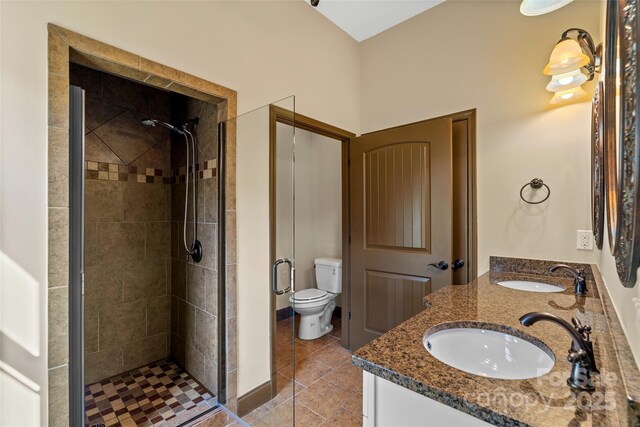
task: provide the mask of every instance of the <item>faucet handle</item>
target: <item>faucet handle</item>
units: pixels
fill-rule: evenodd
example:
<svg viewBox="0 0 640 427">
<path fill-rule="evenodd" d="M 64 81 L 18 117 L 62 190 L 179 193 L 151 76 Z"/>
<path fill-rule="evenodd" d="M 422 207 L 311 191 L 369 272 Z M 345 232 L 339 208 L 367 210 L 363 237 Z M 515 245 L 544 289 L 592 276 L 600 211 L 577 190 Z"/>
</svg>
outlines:
<svg viewBox="0 0 640 427">
<path fill-rule="evenodd" d="M 587 354 L 584 350 L 580 349 L 576 350 L 574 350 L 569 352 L 567 358 L 567 360 L 571 363 L 582 363 L 587 360 L 588 360 Z"/>
<path fill-rule="evenodd" d="M 592 331 L 592 329 L 590 325 L 581 323 L 580 320 L 575 317 L 572 317 L 571 321 L 575 328 L 578 333 L 580 333 L 587 342 L 590 341 L 590 335 Z"/>
</svg>

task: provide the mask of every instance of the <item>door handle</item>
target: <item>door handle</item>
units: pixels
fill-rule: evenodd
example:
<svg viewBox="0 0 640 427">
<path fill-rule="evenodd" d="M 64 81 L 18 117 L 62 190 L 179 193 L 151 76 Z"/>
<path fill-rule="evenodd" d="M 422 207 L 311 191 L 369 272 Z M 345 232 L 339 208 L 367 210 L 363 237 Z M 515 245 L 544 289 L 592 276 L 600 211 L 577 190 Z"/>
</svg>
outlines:
<svg viewBox="0 0 640 427">
<path fill-rule="evenodd" d="M 275 261 L 272 266 L 272 280 L 273 292 L 277 295 L 282 295 L 289 292 L 293 288 L 294 282 L 294 270 L 293 263 L 290 259 L 286 258 L 282 258 Z M 278 290 L 277 279 L 277 272 L 279 265 L 285 263 L 289 266 L 290 282 L 288 287 L 282 290 Z"/>
<path fill-rule="evenodd" d="M 432 263 L 428 264 L 428 266 L 432 266 L 440 270 L 444 271 L 448 269 L 449 268 L 449 264 L 445 261 L 443 260 L 437 263 Z"/>
<path fill-rule="evenodd" d="M 455 271 L 464 267 L 465 263 L 463 259 L 458 258 L 452 262 L 452 271 Z"/>
</svg>

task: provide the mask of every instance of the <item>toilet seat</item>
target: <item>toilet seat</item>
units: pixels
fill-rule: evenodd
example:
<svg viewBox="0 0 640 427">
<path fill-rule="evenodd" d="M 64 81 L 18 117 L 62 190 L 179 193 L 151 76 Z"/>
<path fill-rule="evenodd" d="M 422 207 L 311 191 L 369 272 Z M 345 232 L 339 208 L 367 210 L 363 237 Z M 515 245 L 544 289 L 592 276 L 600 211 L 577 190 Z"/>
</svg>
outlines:
<svg viewBox="0 0 640 427">
<path fill-rule="evenodd" d="M 291 297 L 291 301 L 297 304 L 316 303 L 325 300 L 330 294 L 326 291 L 315 288 L 306 289 L 295 292 Z"/>
</svg>

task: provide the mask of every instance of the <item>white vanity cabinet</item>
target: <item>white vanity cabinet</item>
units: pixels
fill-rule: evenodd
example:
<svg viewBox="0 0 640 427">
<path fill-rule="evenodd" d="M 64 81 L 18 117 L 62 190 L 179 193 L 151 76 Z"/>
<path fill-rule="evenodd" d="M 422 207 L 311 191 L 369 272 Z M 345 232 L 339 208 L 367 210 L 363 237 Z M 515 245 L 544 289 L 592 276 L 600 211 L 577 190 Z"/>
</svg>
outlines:
<svg viewBox="0 0 640 427">
<path fill-rule="evenodd" d="M 439 427 L 490 426 L 488 423 L 391 382 L 367 372 L 363 372 L 363 427 L 400 427 L 435 426 Z"/>
</svg>

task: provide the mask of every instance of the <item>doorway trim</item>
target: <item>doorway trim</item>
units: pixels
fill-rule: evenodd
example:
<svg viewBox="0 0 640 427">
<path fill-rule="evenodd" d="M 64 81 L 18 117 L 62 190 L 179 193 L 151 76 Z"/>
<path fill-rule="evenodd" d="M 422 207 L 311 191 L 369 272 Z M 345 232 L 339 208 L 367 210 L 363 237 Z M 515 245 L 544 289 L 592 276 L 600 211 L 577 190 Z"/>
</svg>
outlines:
<svg viewBox="0 0 640 427">
<path fill-rule="evenodd" d="M 275 211 L 276 207 L 276 188 L 275 184 L 276 162 L 276 133 L 277 123 L 281 123 L 303 130 L 337 140 L 341 142 L 342 206 L 342 244 L 343 282 L 348 277 L 349 255 L 348 237 L 349 225 L 349 176 L 348 172 L 349 160 L 349 148 L 350 140 L 357 135 L 351 132 L 275 105 L 270 105 L 269 132 L 269 165 L 270 193 L 269 197 L 270 227 L 270 259 L 272 263 L 275 259 L 276 253 L 275 241 L 276 229 Z M 277 394 L 276 385 L 276 342 L 275 338 L 276 328 L 276 296 L 271 292 L 270 304 L 271 322 L 270 328 L 271 338 L 271 377 L 270 392 L 273 397 Z M 345 315 L 349 310 L 342 310 L 342 321 L 345 322 Z M 343 296 L 343 307 L 348 299 Z"/>
<path fill-rule="evenodd" d="M 469 282 L 477 279 L 478 275 L 477 245 L 478 241 L 477 234 L 477 163 L 476 129 L 477 109 L 470 109 L 449 115 L 453 122 L 466 120 L 468 125 L 467 130 L 467 186 L 468 190 L 467 203 L 467 213 L 468 211 L 467 226 L 469 231 L 467 243 L 468 277 Z"/>
<path fill-rule="evenodd" d="M 48 389 L 43 402 L 47 407 L 48 425 L 79 425 L 85 422 L 76 420 L 77 416 L 70 413 L 70 386 L 69 351 L 71 337 L 69 331 L 69 262 L 70 258 L 69 235 L 70 218 L 69 211 L 69 75 L 70 61 L 161 89 L 178 93 L 221 105 L 220 122 L 237 115 L 237 95 L 236 91 L 82 35 L 50 23 L 47 27 L 48 34 L 48 256 L 47 326 L 48 342 Z M 219 360 L 229 361 L 228 356 L 238 354 L 234 349 L 223 348 L 225 342 L 234 342 L 236 319 L 225 315 L 224 322 L 226 333 L 219 341 Z M 234 411 L 237 397 L 235 379 L 236 362 L 218 374 L 227 384 L 227 406 Z M 226 173 L 225 188 L 235 188 L 235 157 L 228 157 L 225 162 Z M 229 274 L 218 290 L 228 295 L 235 291 L 235 274 Z M 235 216 L 235 192 L 228 190 L 225 208 L 227 215 Z M 235 307 L 228 306 L 235 303 L 236 298 L 230 298 L 228 303 L 222 297 L 219 301 L 219 313 L 236 313 Z M 236 246 L 235 229 L 227 229 L 225 242 L 228 250 Z M 233 130 L 227 132 L 227 147 L 230 152 L 235 152 L 235 134 Z M 218 268 L 218 274 L 235 269 L 235 260 L 227 259 L 223 261 L 226 268 Z"/>
</svg>

